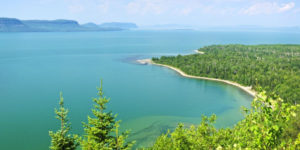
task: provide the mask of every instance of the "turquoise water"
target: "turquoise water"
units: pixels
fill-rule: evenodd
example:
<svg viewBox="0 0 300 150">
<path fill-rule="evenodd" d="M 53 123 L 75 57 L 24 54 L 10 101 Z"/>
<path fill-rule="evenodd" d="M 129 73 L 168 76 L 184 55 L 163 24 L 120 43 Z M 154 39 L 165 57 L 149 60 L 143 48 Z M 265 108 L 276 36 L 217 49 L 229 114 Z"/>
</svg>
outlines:
<svg viewBox="0 0 300 150">
<path fill-rule="evenodd" d="M 178 122 L 183 122 L 188 125 L 200 123 L 201 115 L 218 114 L 216 127 L 227 127 L 231 126 L 242 118 L 240 111 L 241 106 L 249 107 L 252 97 L 235 87 L 218 82 L 183 78 L 175 72 L 169 69 L 156 66 L 135 64 L 135 60 L 154 56 L 184 54 L 193 53 L 193 50 L 206 45 L 235 43 L 246 44 L 300 44 L 300 34 L 285 33 L 215 32 L 181 31 L 121 31 L 119 32 L 50 33 L 0 33 L 0 149 L 18 150 L 23 149 L 35 150 L 48 149 L 50 141 L 48 130 L 56 130 L 59 126 L 59 122 L 55 119 L 53 109 L 58 105 L 59 91 L 63 92 L 66 106 L 70 111 L 70 120 L 72 124 L 72 132 L 82 134 L 83 130 L 81 122 L 85 122 L 93 103 L 91 98 L 96 96 L 96 88 L 99 84 L 100 79 L 104 79 L 104 93 L 111 98 L 109 109 L 118 114 L 118 118 L 122 120 L 122 129 L 131 129 L 131 139 L 137 140 L 137 146 L 148 146 L 160 134 L 168 129 L 174 128 Z"/>
</svg>

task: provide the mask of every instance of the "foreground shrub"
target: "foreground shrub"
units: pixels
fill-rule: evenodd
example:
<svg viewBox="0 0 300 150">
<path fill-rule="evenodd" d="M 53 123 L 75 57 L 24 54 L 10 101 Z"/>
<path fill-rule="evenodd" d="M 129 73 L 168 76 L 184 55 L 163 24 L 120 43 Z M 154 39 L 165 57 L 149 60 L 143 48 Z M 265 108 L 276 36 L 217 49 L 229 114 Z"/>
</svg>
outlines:
<svg viewBox="0 0 300 150">
<path fill-rule="evenodd" d="M 179 124 L 174 132 L 169 132 L 159 137 L 151 149 L 178 149 L 182 150 L 197 149 L 274 149 L 299 149 L 300 134 L 295 138 L 285 136 L 291 122 L 299 117 L 296 113 L 300 106 L 298 104 L 297 106 L 285 103 L 278 97 L 275 101 L 271 98 L 267 97 L 265 93 L 260 93 L 254 100 L 252 103 L 252 108 L 249 110 L 244 107 L 245 119 L 236 124 L 233 128 L 227 129 L 216 129 L 213 125 L 217 116 L 213 115 L 210 117 L 203 117 L 200 125 L 196 126 L 191 126 L 188 128 L 184 128 L 183 124 Z"/>
</svg>

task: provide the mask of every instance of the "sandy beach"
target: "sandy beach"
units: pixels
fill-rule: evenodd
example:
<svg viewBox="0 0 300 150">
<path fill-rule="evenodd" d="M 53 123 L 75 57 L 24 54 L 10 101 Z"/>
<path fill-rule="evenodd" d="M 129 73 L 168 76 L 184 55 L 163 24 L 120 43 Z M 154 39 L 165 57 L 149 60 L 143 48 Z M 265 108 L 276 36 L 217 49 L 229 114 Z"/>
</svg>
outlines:
<svg viewBox="0 0 300 150">
<path fill-rule="evenodd" d="M 200 54 L 204 54 L 204 52 L 198 50 L 194 50 L 194 52 Z"/>
<path fill-rule="evenodd" d="M 250 95 L 254 97 L 255 97 L 256 93 L 255 91 L 250 88 L 252 87 L 248 87 L 238 84 L 238 83 L 226 80 L 218 79 L 214 78 L 202 77 L 189 75 L 185 73 L 179 69 L 168 65 L 154 63 L 151 59 L 143 59 L 141 60 L 137 60 L 138 63 L 143 64 L 149 64 L 161 66 L 169 68 L 179 73 L 180 75 L 185 77 L 198 79 L 209 80 L 221 82 L 235 86 L 243 90 L 249 94 Z"/>
</svg>

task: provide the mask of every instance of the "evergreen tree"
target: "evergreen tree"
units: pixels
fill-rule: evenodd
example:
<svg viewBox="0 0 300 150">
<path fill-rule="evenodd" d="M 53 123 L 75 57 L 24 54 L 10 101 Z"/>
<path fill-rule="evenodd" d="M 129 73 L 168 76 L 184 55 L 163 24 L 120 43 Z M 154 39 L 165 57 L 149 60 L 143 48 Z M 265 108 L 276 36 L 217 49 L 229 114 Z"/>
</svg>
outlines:
<svg viewBox="0 0 300 150">
<path fill-rule="evenodd" d="M 72 136 L 69 134 L 68 133 L 70 129 L 70 125 L 68 122 L 67 113 L 68 115 L 68 110 L 64 108 L 64 100 L 61 92 L 60 95 L 60 99 L 59 106 L 60 104 L 59 110 L 55 109 L 56 118 L 59 120 L 60 120 L 61 124 L 60 130 L 59 130 L 56 132 L 50 131 L 49 134 L 51 137 L 51 144 L 50 149 L 55 150 L 75 150 L 78 145 L 79 145 L 76 140 L 77 139 L 77 135 L 74 135 Z"/>
<path fill-rule="evenodd" d="M 119 125 L 120 121 L 115 121 L 116 115 L 113 115 L 112 112 L 106 112 L 106 105 L 109 101 L 109 99 L 104 96 L 102 86 L 102 82 L 101 80 L 100 88 L 96 88 L 98 89 L 98 98 L 94 98 L 93 101 L 96 103 L 93 108 L 92 111 L 94 118 L 88 116 L 88 123 L 84 123 L 84 130 L 86 134 L 81 142 L 81 145 L 84 150 L 112 150 L 110 149 L 117 150 L 130 149 L 134 143 L 135 142 L 130 142 L 126 143 L 125 141 L 128 136 L 129 132 L 127 131 L 123 133 L 119 134 Z"/>
</svg>

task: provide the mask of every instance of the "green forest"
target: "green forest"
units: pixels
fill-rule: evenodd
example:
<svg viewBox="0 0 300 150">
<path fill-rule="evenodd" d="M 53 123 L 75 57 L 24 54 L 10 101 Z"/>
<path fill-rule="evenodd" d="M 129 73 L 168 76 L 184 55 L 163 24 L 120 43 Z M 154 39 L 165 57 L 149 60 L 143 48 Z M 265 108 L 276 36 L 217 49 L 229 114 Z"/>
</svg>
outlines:
<svg viewBox="0 0 300 150">
<path fill-rule="evenodd" d="M 180 69 L 190 75 L 223 79 L 233 81 L 246 86 L 251 86 L 258 93 L 253 101 L 251 109 L 243 108 L 244 119 L 239 122 L 232 128 L 225 128 L 218 129 L 213 126 L 218 117 L 214 115 L 208 117 L 204 115 L 199 125 L 185 126 L 180 123 L 174 131 L 169 131 L 158 137 L 152 147 L 146 147 L 140 149 L 161 150 L 166 150 L 175 149 L 179 150 L 224 149 L 300 149 L 300 84 L 300 45 L 256 45 L 252 46 L 240 45 L 213 45 L 198 49 L 205 54 L 180 55 L 156 58 L 152 59 L 155 63 L 169 65 Z M 68 110 L 64 108 L 64 100 L 61 94 L 59 109 L 55 109 L 56 117 L 60 122 L 59 131 L 50 131 L 51 141 L 50 149 L 57 150 L 70 150 L 78 148 L 86 150 L 112 150 L 131 149 L 136 141 L 128 141 L 127 137 L 131 135 L 128 131 L 120 133 L 119 129 L 120 123 L 112 112 L 107 111 L 106 105 L 110 100 L 103 95 L 102 84 L 98 89 L 98 98 L 93 99 L 95 104 L 92 110 L 93 116 L 88 116 L 88 122 L 83 125 L 84 133 L 82 136 L 69 134 L 70 126 L 68 122 Z"/>
<path fill-rule="evenodd" d="M 205 47 L 199 49 L 199 51 L 204 52 L 204 54 L 197 54 L 181 56 L 182 55 L 157 58 L 152 59 L 155 63 L 169 65 L 177 68 L 190 75 L 215 78 L 228 80 L 236 82 L 246 86 L 253 86 L 251 87 L 258 92 L 261 87 L 270 95 L 278 95 L 287 102 L 294 103 L 300 103 L 300 45 L 255 45 L 251 46 L 241 45 L 213 45 Z"/>
</svg>

